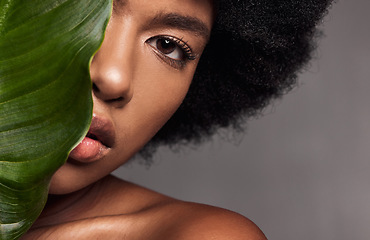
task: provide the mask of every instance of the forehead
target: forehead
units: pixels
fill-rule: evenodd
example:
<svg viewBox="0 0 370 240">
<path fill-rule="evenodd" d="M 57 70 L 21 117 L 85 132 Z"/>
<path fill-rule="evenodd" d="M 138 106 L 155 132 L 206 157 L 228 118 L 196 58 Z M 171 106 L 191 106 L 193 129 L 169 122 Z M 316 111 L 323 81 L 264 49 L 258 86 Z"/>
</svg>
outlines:
<svg viewBox="0 0 370 240">
<path fill-rule="evenodd" d="M 178 14 L 184 16 L 196 18 L 200 20 L 210 29 L 212 26 L 214 15 L 213 0 L 114 0 L 114 11 L 118 14 L 124 14 L 125 12 L 129 12 L 134 15 L 136 12 L 138 16 L 149 18 L 152 16 L 165 15 L 169 13 L 173 13 Z"/>
</svg>

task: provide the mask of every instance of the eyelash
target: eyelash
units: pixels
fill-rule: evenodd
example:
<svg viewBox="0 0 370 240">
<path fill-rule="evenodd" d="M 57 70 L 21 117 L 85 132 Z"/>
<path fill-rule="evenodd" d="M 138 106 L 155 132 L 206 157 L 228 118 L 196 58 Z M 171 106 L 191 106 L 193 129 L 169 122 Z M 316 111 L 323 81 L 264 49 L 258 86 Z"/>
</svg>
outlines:
<svg viewBox="0 0 370 240">
<path fill-rule="evenodd" d="M 191 48 L 187 43 L 180 39 L 175 37 L 163 35 L 158 35 L 160 36 L 155 36 L 148 39 L 146 42 L 155 52 L 161 59 L 171 66 L 177 69 L 181 69 L 185 67 L 188 61 L 195 60 L 196 58 Z M 158 49 L 158 40 L 162 40 L 167 41 L 175 45 L 175 50 L 167 54 Z M 167 56 L 168 55 L 172 54 L 176 49 L 177 48 L 180 50 L 182 55 L 181 59 L 177 59 Z"/>
</svg>

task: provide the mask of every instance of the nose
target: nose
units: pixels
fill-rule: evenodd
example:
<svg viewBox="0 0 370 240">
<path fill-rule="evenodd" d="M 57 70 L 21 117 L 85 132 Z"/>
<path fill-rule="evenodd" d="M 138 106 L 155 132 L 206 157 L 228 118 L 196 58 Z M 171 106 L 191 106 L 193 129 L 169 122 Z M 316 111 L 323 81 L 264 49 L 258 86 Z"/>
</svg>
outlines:
<svg viewBox="0 0 370 240">
<path fill-rule="evenodd" d="M 131 77 L 129 73 L 125 70 L 126 68 L 117 62 L 112 59 L 107 59 L 101 62 L 101 59 L 98 60 L 99 57 L 96 54 L 91 65 L 90 72 L 93 84 L 93 92 L 96 97 L 101 100 L 107 103 L 115 102 L 123 104 L 123 102 L 127 102 L 131 100 L 133 94 L 131 84 Z"/>
<path fill-rule="evenodd" d="M 106 31 L 104 40 L 101 47 L 92 60 L 90 68 L 90 73 L 93 85 L 93 94 L 99 99 L 106 103 L 117 107 L 121 107 L 129 102 L 133 95 L 132 81 L 133 77 L 133 61 L 132 46 L 130 46 L 129 35 L 123 31 L 114 30 L 114 23 L 110 23 Z"/>
</svg>

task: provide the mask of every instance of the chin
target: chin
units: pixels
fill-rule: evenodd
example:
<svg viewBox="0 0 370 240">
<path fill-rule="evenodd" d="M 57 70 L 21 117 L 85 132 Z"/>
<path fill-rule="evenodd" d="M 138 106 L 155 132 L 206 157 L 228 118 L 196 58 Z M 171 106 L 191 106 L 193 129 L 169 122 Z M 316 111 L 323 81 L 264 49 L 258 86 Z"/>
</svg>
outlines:
<svg viewBox="0 0 370 240">
<path fill-rule="evenodd" d="M 64 165 L 52 176 L 49 188 L 49 194 L 58 194 L 56 195 L 68 194 L 82 189 L 88 186 L 98 180 L 99 179 L 95 179 L 89 178 L 78 172 L 75 171 L 74 172 L 69 163 L 67 163 Z"/>
<path fill-rule="evenodd" d="M 64 183 L 60 181 L 54 180 L 54 177 L 51 181 L 49 189 L 49 194 L 62 195 L 71 193 L 79 190 L 79 188 L 74 187 L 76 186 L 71 186 L 70 184 Z"/>
<path fill-rule="evenodd" d="M 68 181 L 64 181 L 57 178 L 53 177 L 50 183 L 49 192 L 49 194 L 52 194 L 61 195 L 67 194 L 83 189 L 73 184 Z"/>
</svg>

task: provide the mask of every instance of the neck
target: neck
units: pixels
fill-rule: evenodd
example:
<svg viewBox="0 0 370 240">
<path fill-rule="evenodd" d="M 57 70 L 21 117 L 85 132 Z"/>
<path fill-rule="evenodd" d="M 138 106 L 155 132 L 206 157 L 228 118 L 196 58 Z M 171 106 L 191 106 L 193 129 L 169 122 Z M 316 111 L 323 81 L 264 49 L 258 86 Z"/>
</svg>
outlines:
<svg viewBox="0 0 370 240">
<path fill-rule="evenodd" d="M 42 227 L 62 223 L 76 217 L 88 207 L 84 199 L 95 199 L 90 197 L 97 190 L 99 183 L 94 183 L 78 191 L 63 195 L 56 195 L 50 194 L 44 209 L 32 228 Z"/>
</svg>

